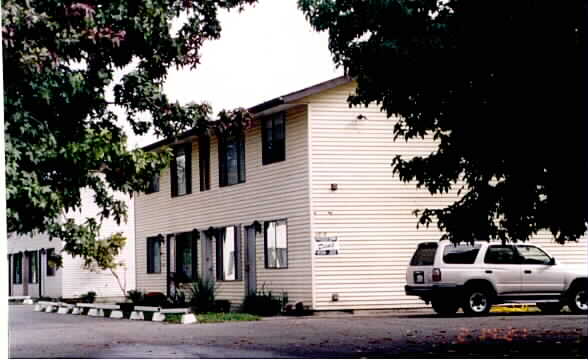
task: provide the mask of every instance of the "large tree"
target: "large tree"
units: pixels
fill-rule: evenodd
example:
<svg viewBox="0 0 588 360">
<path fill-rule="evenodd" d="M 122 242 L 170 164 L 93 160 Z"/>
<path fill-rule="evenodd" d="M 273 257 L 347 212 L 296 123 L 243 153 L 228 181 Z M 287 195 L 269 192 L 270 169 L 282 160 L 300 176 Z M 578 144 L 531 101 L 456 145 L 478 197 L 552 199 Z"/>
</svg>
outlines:
<svg viewBox="0 0 588 360">
<path fill-rule="evenodd" d="M 425 156 L 393 159 L 392 166 L 402 181 L 414 181 L 436 195 L 458 187 L 461 197 L 451 205 L 438 209 L 425 209 L 420 214 L 420 224 L 436 222 L 447 238 L 453 241 L 478 239 L 525 240 L 542 229 L 549 230 L 559 243 L 576 240 L 586 232 L 588 220 L 587 148 L 586 85 L 586 48 L 587 4 L 585 0 L 553 1 L 389 0 L 299 0 L 299 5 L 315 29 L 328 31 L 330 49 L 337 64 L 343 66 L 347 75 L 357 80 L 358 89 L 349 99 L 351 105 L 378 104 L 389 116 L 396 115 L 401 119 L 395 125 L 395 140 L 417 141 L 426 135 L 437 139 L 437 150 Z"/>
<path fill-rule="evenodd" d="M 113 191 L 129 194 L 145 190 L 151 178 L 168 164 L 170 151 L 156 153 L 129 149 L 123 125 L 126 121 L 135 134 L 142 135 L 150 131 L 157 136 L 169 138 L 188 128 L 197 128 L 203 132 L 234 125 L 245 125 L 251 118 L 241 109 L 219 113 L 220 122 L 209 122 L 211 110 L 207 104 L 190 104 L 183 106 L 168 99 L 161 89 L 169 67 L 196 67 L 200 58 L 199 50 L 204 41 L 219 38 L 221 29 L 217 16 L 218 10 L 239 8 L 256 0 L 161 0 L 138 1 L 122 0 L 58 0 L 7 0 L 2 3 L 5 134 L 6 143 L 7 223 L 9 232 L 21 234 L 45 232 L 66 242 L 65 250 L 71 254 L 108 267 L 124 242 L 116 236 L 97 242 L 101 219 L 110 217 L 119 222 L 125 220 L 127 208 L 124 202 L 114 197 Z M 68 212 L 77 210 L 81 205 L 81 190 L 90 188 L 94 193 L 94 199 L 100 210 L 98 216 L 80 224 L 62 217 Z M 184 21 L 177 32 L 171 32 L 172 23 L 181 16 Z M 116 73 L 124 69 L 127 73 L 116 83 Z M 125 116 L 119 120 L 114 107 L 121 109 Z"/>
</svg>

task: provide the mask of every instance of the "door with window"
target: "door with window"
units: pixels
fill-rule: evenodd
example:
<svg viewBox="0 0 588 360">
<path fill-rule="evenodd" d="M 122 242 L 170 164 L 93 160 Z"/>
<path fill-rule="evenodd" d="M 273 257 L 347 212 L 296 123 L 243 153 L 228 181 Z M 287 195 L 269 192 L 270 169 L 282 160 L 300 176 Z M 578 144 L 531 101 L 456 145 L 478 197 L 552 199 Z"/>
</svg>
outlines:
<svg viewBox="0 0 588 360">
<path fill-rule="evenodd" d="M 521 267 L 520 260 L 513 246 L 507 245 L 489 245 L 485 255 L 483 269 L 487 277 L 494 280 L 496 290 L 498 295 L 507 296 L 510 294 L 516 294 L 521 292 Z"/>
<path fill-rule="evenodd" d="M 254 226 L 245 227 L 245 267 L 244 265 L 246 286 L 245 287 L 246 295 L 255 294 L 257 290 L 256 285 L 256 231 Z"/>
<path fill-rule="evenodd" d="M 558 294 L 564 290 L 564 272 L 562 272 L 562 267 L 552 263 L 552 259 L 549 255 L 539 248 L 531 245 L 517 245 L 516 247 L 518 252 L 521 257 L 522 267 L 522 291 L 526 293 L 549 293 Z"/>
<path fill-rule="evenodd" d="M 197 257 L 196 248 L 196 240 L 191 232 L 176 234 L 175 244 L 174 269 L 176 283 L 190 283 L 195 281 L 197 273 L 196 268 Z"/>
</svg>

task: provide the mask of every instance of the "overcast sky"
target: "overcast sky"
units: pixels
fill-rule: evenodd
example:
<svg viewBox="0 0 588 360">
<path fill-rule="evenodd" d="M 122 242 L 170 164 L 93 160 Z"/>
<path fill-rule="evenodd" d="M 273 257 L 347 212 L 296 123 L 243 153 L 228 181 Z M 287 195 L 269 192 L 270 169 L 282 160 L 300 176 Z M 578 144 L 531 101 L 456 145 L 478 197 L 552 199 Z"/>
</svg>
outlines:
<svg viewBox="0 0 588 360">
<path fill-rule="evenodd" d="M 204 44 L 201 50 L 201 63 L 196 70 L 180 70 L 170 69 L 165 91 L 173 100 L 177 100 L 181 103 L 206 101 L 213 106 L 214 114 L 223 109 L 231 109 L 237 107 L 249 107 L 281 95 L 342 75 L 342 69 L 336 69 L 328 48 L 328 37 L 326 33 L 318 33 L 313 30 L 296 4 L 297 0 L 259 0 L 255 6 L 246 7 L 243 12 L 234 11 L 221 13 L 219 18 L 222 27 L 221 38 Z M 147 136 L 140 139 L 132 138 L 130 144 L 143 146 L 156 140 L 151 136 Z"/>
</svg>

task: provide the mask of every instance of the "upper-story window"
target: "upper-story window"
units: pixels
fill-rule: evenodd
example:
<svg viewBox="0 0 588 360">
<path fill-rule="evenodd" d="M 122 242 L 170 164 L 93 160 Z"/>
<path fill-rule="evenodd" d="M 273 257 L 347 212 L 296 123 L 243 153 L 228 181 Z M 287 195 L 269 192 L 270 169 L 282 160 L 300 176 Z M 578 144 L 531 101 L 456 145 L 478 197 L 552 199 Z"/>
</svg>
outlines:
<svg viewBox="0 0 588 360">
<path fill-rule="evenodd" d="M 244 136 L 240 134 L 236 135 L 224 136 L 219 138 L 219 182 L 220 186 L 227 186 L 245 182 L 245 149 Z"/>
<path fill-rule="evenodd" d="M 262 121 L 262 141 L 263 145 L 262 154 L 262 162 L 264 165 L 285 160 L 285 116 L 284 111 L 267 118 Z"/>
<path fill-rule="evenodd" d="M 191 193 L 191 142 L 177 147 L 174 150 L 174 156 L 171 165 L 171 187 L 172 197 L 184 195 Z"/>
<path fill-rule="evenodd" d="M 160 179 L 160 175 L 159 174 L 155 174 L 149 183 L 149 185 L 146 191 L 146 194 L 150 194 L 152 193 L 159 192 Z"/>
<path fill-rule="evenodd" d="M 199 165 L 200 187 L 200 191 L 205 191 L 210 189 L 210 138 L 206 136 L 201 136 L 198 141 L 199 149 Z"/>
</svg>

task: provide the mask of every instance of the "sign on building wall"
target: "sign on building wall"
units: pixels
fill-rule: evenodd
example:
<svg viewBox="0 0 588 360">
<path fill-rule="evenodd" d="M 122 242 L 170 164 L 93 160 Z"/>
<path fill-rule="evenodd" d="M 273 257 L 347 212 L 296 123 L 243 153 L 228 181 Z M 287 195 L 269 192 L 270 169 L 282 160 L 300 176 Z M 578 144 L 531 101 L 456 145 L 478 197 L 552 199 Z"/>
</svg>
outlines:
<svg viewBox="0 0 588 360">
<path fill-rule="evenodd" d="M 314 253 L 316 256 L 337 255 L 339 254 L 339 244 L 337 236 L 326 237 L 328 236 L 320 236 L 316 235 L 314 243 Z"/>
</svg>

